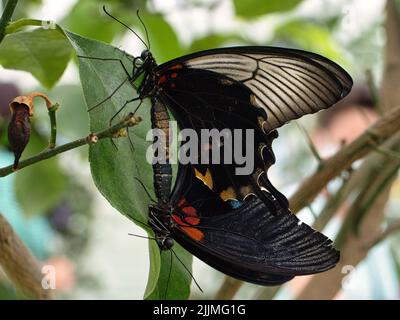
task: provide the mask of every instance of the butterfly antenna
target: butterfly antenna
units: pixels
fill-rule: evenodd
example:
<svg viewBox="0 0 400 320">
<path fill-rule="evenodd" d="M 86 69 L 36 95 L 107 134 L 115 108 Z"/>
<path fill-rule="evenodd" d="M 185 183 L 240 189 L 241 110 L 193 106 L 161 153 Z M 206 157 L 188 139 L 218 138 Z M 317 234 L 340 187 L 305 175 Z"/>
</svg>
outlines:
<svg viewBox="0 0 400 320">
<path fill-rule="evenodd" d="M 140 36 L 130 27 L 129 26 L 118 19 L 110 14 L 106 9 L 105 5 L 103 5 L 103 10 L 108 16 L 122 25 L 132 32 L 145 46 L 149 51 L 149 47 L 148 46 Z"/>
<path fill-rule="evenodd" d="M 136 14 L 138 18 L 142 25 L 145 32 L 146 37 L 148 45 L 147 47 L 149 51 L 151 46 L 147 29 L 141 17 L 140 18 L 139 10 L 139 8 L 136 12 Z"/>
<path fill-rule="evenodd" d="M 156 240 L 155 238 L 146 236 L 138 235 L 139 234 L 128 233 L 129 236 L 134 236 L 136 237 L 145 239 L 150 240 Z"/>
<path fill-rule="evenodd" d="M 200 291 L 203 293 L 203 290 L 202 289 L 196 280 L 191 272 L 182 261 L 172 248 L 170 249 L 171 251 L 177 259 L 182 265 L 189 274 Z"/>
<path fill-rule="evenodd" d="M 144 184 L 139 178 L 135 177 L 134 176 L 135 181 L 136 179 L 142 187 L 149 198 L 149 199 L 155 203 L 156 203 L 158 202 L 153 199 L 155 198 L 152 198 L 152 197 Z"/>
</svg>

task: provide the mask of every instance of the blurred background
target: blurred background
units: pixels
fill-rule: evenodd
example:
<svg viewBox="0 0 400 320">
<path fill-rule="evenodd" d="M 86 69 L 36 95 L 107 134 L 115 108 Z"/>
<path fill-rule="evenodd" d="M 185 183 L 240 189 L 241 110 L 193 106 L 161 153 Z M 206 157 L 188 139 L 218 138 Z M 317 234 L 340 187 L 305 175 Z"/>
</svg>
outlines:
<svg viewBox="0 0 400 320">
<path fill-rule="evenodd" d="M 351 74 L 355 83 L 353 92 L 333 109 L 306 117 L 279 130 L 280 136 L 273 144 L 277 162 L 271 169 L 270 176 L 274 185 L 288 197 L 293 194 L 300 182 L 316 170 L 320 161 L 309 146 L 313 145 L 322 158 L 329 156 L 356 138 L 381 116 L 379 96 L 384 70 L 384 56 L 387 35 L 384 26 L 386 15 L 384 0 L 293 0 L 271 1 L 241 0 L 202 0 L 102 1 L 90 0 L 74 1 L 27 0 L 19 3 L 13 19 L 25 17 L 54 21 L 73 32 L 110 43 L 133 55 L 139 55 L 144 47 L 134 35 L 106 16 L 101 9 L 104 3 L 118 17 L 142 33 L 134 12 L 140 8 L 149 32 L 152 52 L 158 63 L 195 51 L 230 45 L 269 45 L 304 49 L 318 53 L 337 62 Z M 0 210 L 39 260 L 56 267 L 57 275 L 57 299 L 141 299 L 145 290 L 149 265 L 147 240 L 131 237 L 127 233 L 143 233 L 139 228 L 112 208 L 96 189 L 92 181 L 87 156 L 87 147 L 82 147 L 30 167 L 0 180 Z M 264 288 L 247 284 L 233 283 L 222 274 L 194 258 L 194 276 L 203 288 L 203 295 L 193 286 L 192 297 L 206 299 L 221 297 L 249 299 L 287 299 L 319 297 L 325 299 L 398 299 L 400 295 L 400 233 L 393 232 L 388 236 L 368 247 L 352 246 L 348 236 L 340 246 L 348 254 L 358 258 L 334 271 L 342 277 L 327 273 L 321 276 L 297 278 L 280 288 Z M 8 104 L 15 96 L 32 91 L 42 91 L 61 105 L 58 115 L 58 144 L 88 135 L 88 119 L 75 60 L 71 60 L 59 73 L 60 79 L 43 87 L 30 73 L 0 68 L 0 167 L 12 164 L 13 156 L 8 149 L 7 128 L 10 117 Z M 367 182 L 363 180 L 353 188 L 347 187 L 352 175 L 351 170 L 331 182 L 313 203 L 299 213 L 301 219 L 334 238 L 343 231 L 342 227 Z M 36 153 L 46 147 L 49 131 L 46 109 L 38 104 L 32 123 L 33 130 L 31 140 L 22 158 Z M 375 226 L 378 230 L 400 219 L 400 187 L 395 167 L 389 197 Z M 14 289 L 0 271 L 0 299 L 12 299 L 16 297 Z M 231 284 L 234 294 L 226 296 L 223 288 Z M 313 297 L 303 293 L 311 288 L 315 291 Z M 354 164 L 355 170 L 363 165 L 360 161 Z M 383 190 L 377 188 L 374 195 L 378 197 Z"/>
</svg>

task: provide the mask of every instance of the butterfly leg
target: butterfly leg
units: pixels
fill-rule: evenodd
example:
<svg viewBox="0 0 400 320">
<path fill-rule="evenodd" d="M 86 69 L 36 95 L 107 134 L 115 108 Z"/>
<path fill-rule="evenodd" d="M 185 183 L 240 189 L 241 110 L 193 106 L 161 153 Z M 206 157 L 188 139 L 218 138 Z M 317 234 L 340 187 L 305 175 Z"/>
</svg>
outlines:
<svg viewBox="0 0 400 320">
<path fill-rule="evenodd" d="M 172 249 L 170 249 L 173 254 L 176 258 L 181 264 L 184 268 L 189 274 L 190 276 L 193 280 L 195 284 L 202 293 L 203 291 L 199 284 L 194 277 L 192 273 L 189 269 L 179 257 L 177 253 L 171 248 Z"/>
<path fill-rule="evenodd" d="M 149 198 L 152 202 L 157 203 L 156 200 L 153 199 L 150 194 L 143 182 L 138 178 L 136 177 L 134 177 L 135 181 L 136 179 L 142 187 Z"/>
<path fill-rule="evenodd" d="M 118 85 L 116 89 L 114 89 L 112 93 L 107 97 L 95 105 L 89 108 L 88 111 L 89 112 L 93 110 L 105 102 L 111 99 L 118 90 L 125 84 L 128 79 L 127 77 L 120 85 Z"/>
<path fill-rule="evenodd" d="M 112 122 L 118 115 L 128 104 L 138 100 L 143 100 L 139 97 L 136 97 L 132 99 L 126 101 L 123 105 L 112 117 L 109 122 L 110 127 L 112 123 Z"/>
</svg>

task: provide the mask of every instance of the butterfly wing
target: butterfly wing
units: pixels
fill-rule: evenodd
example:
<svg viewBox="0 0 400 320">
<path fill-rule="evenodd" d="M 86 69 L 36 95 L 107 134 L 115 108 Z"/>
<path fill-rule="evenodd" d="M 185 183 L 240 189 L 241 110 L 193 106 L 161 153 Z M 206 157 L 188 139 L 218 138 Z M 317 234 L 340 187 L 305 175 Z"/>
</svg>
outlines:
<svg viewBox="0 0 400 320">
<path fill-rule="evenodd" d="M 273 214 L 266 204 L 255 196 L 247 199 L 240 208 L 233 210 L 203 183 L 194 176 L 194 169 L 188 166 L 181 170 L 179 181 L 173 194 L 175 201 L 175 210 L 172 216 L 176 226 L 172 229 L 173 238 L 190 252 L 214 268 L 236 278 L 257 284 L 266 285 L 276 285 L 287 281 L 296 276 L 317 273 L 330 269 L 336 264 L 339 258 L 339 253 L 332 246 L 332 242 L 325 236 L 305 224 L 283 207 Z"/>
<path fill-rule="evenodd" d="M 275 160 L 271 145 L 272 141 L 277 135 L 274 130 L 288 121 L 330 106 L 347 94 L 352 84 L 350 76 L 338 65 L 322 56 L 298 50 L 266 47 L 237 47 L 205 51 L 182 57 L 159 66 L 156 71 L 157 77 L 156 82 L 160 88 L 160 97 L 177 119 L 180 129 L 192 128 L 201 136 L 201 129 L 254 129 L 254 144 L 243 137 L 242 146 L 253 145 L 254 164 L 253 170 L 245 175 L 237 175 L 237 169 L 241 167 L 239 163 L 204 166 L 198 164 L 196 168 L 203 178 L 209 173 L 213 178 L 213 190 L 223 196 L 241 200 L 250 194 L 256 194 L 261 198 L 265 197 L 263 190 L 270 193 L 283 204 L 287 202 L 286 198 L 275 189 L 269 181 L 266 173 L 269 167 Z M 219 153 L 221 157 L 224 151 L 221 147 Z"/>
<path fill-rule="evenodd" d="M 207 70 L 224 76 L 232 80 L 238 81 L 251 90 L 253 103 L 246 101 L 248 108 L 257 105 L 263 109 L 269 119 L 264 125 L 264 130 L 270 131 L 279 127 L 291 120 L 299 118 L 306 114 L 310 114 L 329 107 L 348 94 L 352 86 L 352 79 L 345 70 L 332 61 L 319 55 L 301 50 L 258 46 L 256 47 L 239 47 L 223 48 L 203 51 L 178 58 L 161 65 L 157 68 L 156 73 L 165 79 L 170 79 L 169 74 L 174 74 L 177 81 L 181 75 L 185 77 L 185 70 L 190 69 L 200 72 Z M 175 95 L 166 88 L 169 95 Z M 185 108 L 192 109 L 189 104 Z"/>
<path fill-rule="evenodd" d="M 254 193 L 262 197 L 261 187 L 270 191 L 267 184 L 260 184 L 260 176 L 265 176 L 269 166 L 276 161 L 271 146 L 273 139 L 277 137 L 276 131 L 266 132 L 262 129 L 267 119 L 265 112 L 261 107 L 255 107 L 251 105 L 252 91 L 241 83 L 214 72 L 187 69 L 181 71 L 181 75 L 172 82 L 176 87 L 168 91 L 164 89 L 160 97 L 172 112 L 181 130 L 189 128 L 196 131 L 197 137 L 201 137 L 205 129 L 217 129 L 220 133 L 225 129 L 240 129 L 242 134 L 237 137 L 233 142 L 235 149 L 238 145 L 249 148 L 246 160 L 252 161 L 248 173 L 239 175 L 237 169 L 244 165 L 237 162 L 231 150 L 232 164 L 226 164 L 223 157 L 225 153 L 225 145 L 221 145 L 216 151 L 222 160 L 220 164 L 202 165 L 201 148 L 197 149 L 198 155 L 196 168 L 199 178 L 206 182 L 207 175 L 212 175 L 213 181 L 212 190 L 226 198 L 243 199 L 250 193 Z M 255 139 L 250 141 L 245 135 L 246 129 L 252 129 Z M 286 198 L 274 189 L 277 197 L 287 203 Z"/>
</svg>

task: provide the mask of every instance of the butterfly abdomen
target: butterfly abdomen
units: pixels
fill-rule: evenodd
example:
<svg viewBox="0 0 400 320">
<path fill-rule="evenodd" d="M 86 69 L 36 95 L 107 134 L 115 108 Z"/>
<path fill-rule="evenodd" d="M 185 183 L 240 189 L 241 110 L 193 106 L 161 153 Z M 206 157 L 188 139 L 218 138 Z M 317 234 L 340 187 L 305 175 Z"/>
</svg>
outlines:
<svg viewBox="0 0 400 320">
<path fill-rule="evenodd" d="M 152 129 L 158 129 L 161 134 L 157 134 L 157 138 L 154 140 L 161 139 L 161 141 L 157 141 L 158 148 L 155 152 L 154 158 L 155 156 L 156 161 L 153 165 L 154 185 L 155 192 L 159 203 L 165 204 L 169 202 L 172 180 L 172 170 L 171 165 L 169 162 L 169 140 L 170 136 L 169 123 L 169 115 L 165 106 L 158 99 L 154 98 L 152 102 L 151 115 Z M 161 150 L 162 155 L 158 154 Z"/>
</svg>

